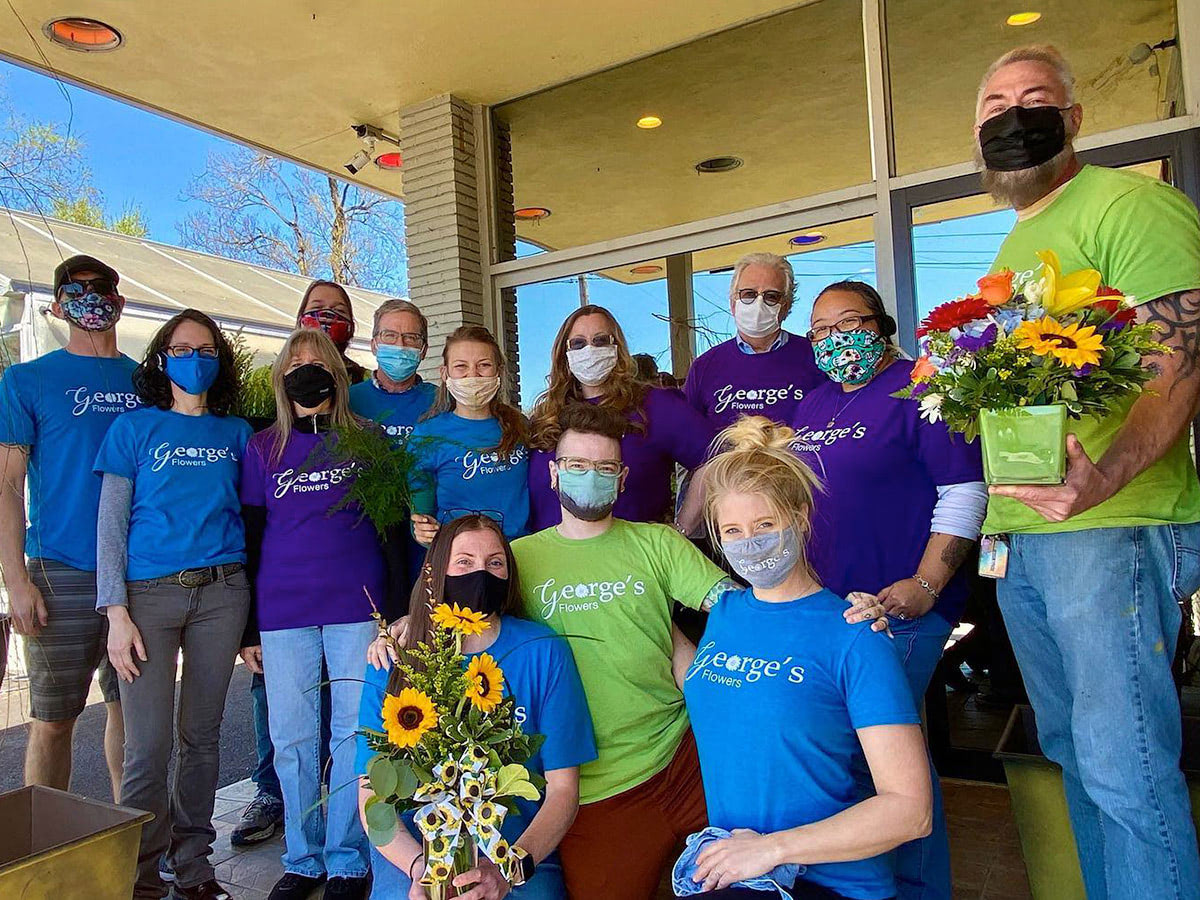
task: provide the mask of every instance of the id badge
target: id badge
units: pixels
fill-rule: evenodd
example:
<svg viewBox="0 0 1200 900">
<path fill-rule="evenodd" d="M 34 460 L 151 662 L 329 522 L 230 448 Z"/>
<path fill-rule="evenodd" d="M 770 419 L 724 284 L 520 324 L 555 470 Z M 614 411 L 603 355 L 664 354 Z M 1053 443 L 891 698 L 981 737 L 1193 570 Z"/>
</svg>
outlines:
<svg viewBox="0 0 1200 900">
<path fill-rule="evenodd" d="M 1006 535 L 986 535 L 981 538 L 979 565 L 979 576 L 994 579 L 1002 579 L 1006 576 L 1009 554 L 1009 543 Z"/>
</svg>

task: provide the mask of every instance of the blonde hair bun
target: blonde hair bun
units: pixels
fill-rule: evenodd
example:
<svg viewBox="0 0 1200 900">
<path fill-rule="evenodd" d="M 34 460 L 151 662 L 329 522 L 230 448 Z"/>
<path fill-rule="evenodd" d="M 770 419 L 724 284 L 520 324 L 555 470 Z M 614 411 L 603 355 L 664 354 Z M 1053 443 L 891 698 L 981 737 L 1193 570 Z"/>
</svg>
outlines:
<svg viewBox="0 0 1200 900">
<path fill-rule="evenodd" d="M 797 433 L 791 428 L 775 422 L 763 416 L 744 416 L 718 434 L 713 443 L 714 452 L 730 451 L 771 450 L 781 450 L 788 451 L 790 444 L 796 439 Z"/>
</svg>

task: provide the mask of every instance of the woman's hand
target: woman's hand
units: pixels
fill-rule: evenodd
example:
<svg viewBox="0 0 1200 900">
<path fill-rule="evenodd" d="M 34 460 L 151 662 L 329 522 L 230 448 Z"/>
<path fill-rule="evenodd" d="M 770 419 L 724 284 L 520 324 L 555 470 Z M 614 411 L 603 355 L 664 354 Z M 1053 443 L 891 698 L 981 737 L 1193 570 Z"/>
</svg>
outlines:
<svg viewBox="0 0 1200 900">
<path fill-rule="evenodd" d="M 380 635 L 368 646 L 367 661 L 377 670 L 390 667 L 399 660 L 393 643 Z M 394 641 L 403 644 L 407 636 L 408 615 L 405 615 L 388 626 L 388 631 Z"/>
<path fill-rule="evenodd" d="M 240 655 L 247 668 L 254 674 L 263 675 L 262 656 L 262 649 L 261 645 L 243 647 L 240 651 Z"/>
<path fill-rule="evenodd" d="M 434 516 L 416 513 L 412 513 L 411 518 L 414 538 L 418 543 L 427 548 L 431 545 L 439 530 L 439 523 Z"/>
<path fill-rule="evenodd" d="M 420 882 L 426 870 L 426 866 L 422 855 L 418 854 L 417 858 L 412 861 L 406 874 L 409 876 L 411 883 L 408 895 L 408 900 L 428 900 L 428 895 L 425 888 Z"/>
<path fill-rule="evenodd" d="M 850 592 L 846 599 L 851 605 L 843 614 L 847 623 L 854 624 L 870 620 L 872 631 L 886 631 L 890 634 L 887 621 L 887 610 L 876 596 L 865 592 Z"/>
<path fill-rule="evenodd" d="M 143 662 L 148 660 L 140 632 L 131 619 L 127 608 L 123 606 L 110 606 L 105 609 L 109 624 L 107 643 L 109 660 L 120 679 L 131 684 L 140 674 L 134 660 L 134 655 Z"/>
<path fill-rule="evenodd" d="M 934 607 L 935 599 L 917 582 L 911 578 L 906 578 L 884 588 L 879 592 L 878 599 L 889 615 L 903 620 L 919 618 L 927 613 Z"/>
<path fill-rule="evenodd" d="M 483 857 L 475 868 L 453 879 L 454 886 L 461 889 L 475 885 L 471 889 L 459 895 L 458 900 L 500 900 L 509 894 L 512 888 L 497 866 L 489 859 Z"/>
<path fill-rule="evenodd" d="M 748 829 L 734 829 L 731 837 L 711 843 L 701 851 L 696 860 L 697 868 L 693 876 L 693 882 L 702 883 L 705 892 L 721 889 L 745 880 L 766 874 L 778 865 L 774 843 L 769 835 L 765 836 Z"/>
</svg>

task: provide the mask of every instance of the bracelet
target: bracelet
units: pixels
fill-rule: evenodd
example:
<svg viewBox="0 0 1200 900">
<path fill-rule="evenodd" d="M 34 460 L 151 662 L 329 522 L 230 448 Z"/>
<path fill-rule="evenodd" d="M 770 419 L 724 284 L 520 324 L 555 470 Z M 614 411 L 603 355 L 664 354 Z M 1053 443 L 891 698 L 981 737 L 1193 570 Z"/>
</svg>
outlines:
<svg viewBox="0 0 1200 900">
<path fill-rule="evenodd" d="M 929 581 L 918 574 L 909 576 L 920 585 L 924 589 L 935 603 L 939 598 L 939 591 L 934 588 Z"/>
<path fill-rule="evenodd" d="M 423 851 L 420 851 L 414 858 L 406 869 L 406 873 L 408 876 L 410 881 L 414 881 L 412 873 L 413 865 L 423 858 Z"/>
</svg>

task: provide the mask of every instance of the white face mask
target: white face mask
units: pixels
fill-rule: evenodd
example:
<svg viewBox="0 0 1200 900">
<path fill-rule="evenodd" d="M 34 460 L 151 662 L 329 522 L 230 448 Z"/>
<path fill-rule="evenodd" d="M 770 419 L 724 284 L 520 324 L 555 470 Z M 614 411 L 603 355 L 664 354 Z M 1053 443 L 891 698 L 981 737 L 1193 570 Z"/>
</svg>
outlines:
<svg viewBox="0 0 1200 900">
<path fill-rule="evenodd" d="M 761 297 L 751 302 L 744 302 L 739 299 L 735 300 L 734 317 L 737 330 L 747 337 L 758 338 L 769 336 L 779 329 L 781 304 L 772 308 Z"/>
<path fill-rule="evenodd" d="M 457 403 L 470 407 L 477 408 L 486 406 L 497 395 L 500 385 L 500 376 L 447 378 L 445 383 L 448 390 Z"/>
<path fill-rule="evenodd" d="M 598 347 L 589 345 L 577 350 L 567 350 L 566 354 L 569 368 L 572 374 L 582 384 L 588 386 L 597 386 L 605 381 L 616 365 L 618 356 L 617 346 L 611 345 Z"/>
</svg>

